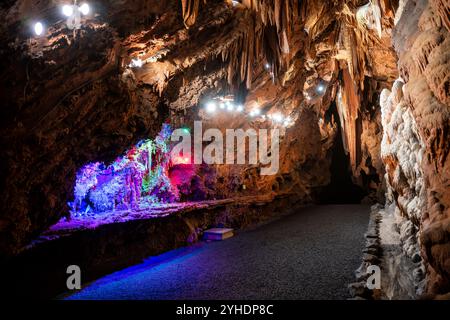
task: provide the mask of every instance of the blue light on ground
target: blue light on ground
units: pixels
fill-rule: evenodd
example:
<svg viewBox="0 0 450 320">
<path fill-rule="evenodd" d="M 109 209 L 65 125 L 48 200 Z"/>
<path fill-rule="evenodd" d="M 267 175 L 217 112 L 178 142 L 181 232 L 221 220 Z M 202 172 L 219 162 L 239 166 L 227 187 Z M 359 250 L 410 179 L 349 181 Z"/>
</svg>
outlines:
<svg viewBox="0 0 450 320">
<path fill-rule="evenodd" d="M 147 283 L 151 274 L 167 273 L 167 270 L 174 269 L 178 265 L 182 264 L 193 258 L 205 249 L 205 243 L 199 243 L 194 245 L 173 250 L 157 256 L 153 256 L 145 259 L 143 263 L 124 269 L 106 276 L 85 286 L 81 291 L 70 296 L 62 297 L 63 299 L 68 300 L 99 299 L 122 299 L 121 294 L 121 289 L 128 286 L 129 279 L 132 278 L 135 283 Z M 139 299 L 145 297 L 133 297 Z M 136 292 L 139 292 L 138 287 Z"/>
</svg>

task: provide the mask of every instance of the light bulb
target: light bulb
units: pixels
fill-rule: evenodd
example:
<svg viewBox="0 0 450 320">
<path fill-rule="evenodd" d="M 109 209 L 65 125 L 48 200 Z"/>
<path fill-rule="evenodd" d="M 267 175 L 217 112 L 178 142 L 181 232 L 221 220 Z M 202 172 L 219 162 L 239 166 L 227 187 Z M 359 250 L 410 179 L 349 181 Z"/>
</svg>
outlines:
<svg viewBox="0 0 450 320">
<path fill-rule="evenodd" d="M 144 62 L 140 59 L 138 58 L 136 59 L 132 59 L 130 66 L 133 67 L 139 68 L 142 67 L 143 63 Z"/>
<path fill-rule="evenodd" d="M 255 116 L 259 115 L 260 114 L 260 110 L 258 109 L 254 109 L 250 112 L 250 116 L 254 117 Z"/>
<path fill-rule="evenodd" d="M 242 112 L 244 109 L 242 105 L 238 105 L 236 109 L 238 112 Z"/>
<path fill-rule="evenodd" d="M 85 15 L 89 14 L 90 10 L 90 8 L 88 4 L 86 3 L 84 3 L 78 8 L 80 12 L 84 15 Z"/>
<path fill-rule="evenodd" d="M 37 36 L 39 36 L 43 33 L 44 29 L 43 24 L 40 22 L 36 22 L 38 23 L 35 23 L 34 27 L 34 31 Z"/>
<path fill-rule="evenodd" d="M 280 124 L 283 120 L 283 116 L 281 114 L 277 113 L 273 115 L 273 120 L 277 122 L 280 122 Z"/>
<path fill-rule="evenodd" d="M 232 111 L 234 110 L 234 106 L 231 102 L 227 102 L 226 104 L 227 108 L 227 110 L 231 112 Z"/>
<path fill-rule="evenodd" d="M 286 128 L 287 127 L 291 125 L 292 123 L 292 119 L 289 117 L 288 117 L 284 120 L 283 124 Z"/>
<path fill-rule="evenodd" d="M 212 102 L 209 102 L 206 106 L 206 110 L 208 113 L 212 113 L 215 112 L 217 108 L 216 103 Z"/>
<path fill-rule="evenodd" d="M 219 108 L 221 109 L 225 109 L 225 104 L 222 102 L 219 103 Z"/>
<path fill-rule="evenodd" d="M 67 17 L 68 17 L 72 16 L 73 12 L 73 6 L 71 5 L 64 5 L 62 8 L 62 13 Z"/>
</svg>

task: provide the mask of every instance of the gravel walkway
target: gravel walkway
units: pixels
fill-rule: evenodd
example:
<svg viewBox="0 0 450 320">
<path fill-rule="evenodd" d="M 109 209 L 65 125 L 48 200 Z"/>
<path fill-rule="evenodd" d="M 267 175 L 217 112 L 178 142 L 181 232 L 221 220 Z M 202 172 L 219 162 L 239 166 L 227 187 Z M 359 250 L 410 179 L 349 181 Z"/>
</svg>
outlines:
<svg viewBox="0 0 450 320">
<path fill-rule="evenodd" d="M 348 297 L 347 284 L 354 281 L 354 271 L 360 264 L 364 239 L 363 235 L 367 228 L 369 207 L 361 205 L 331 205 L 306 207 L 293 214 L 254 229 L 240 232 L 235 237 L 222 242 L 200 243 L 193 246 L 172 251 L 157 257 L 150 258 L 143 263 L 104 277 L 90 284 L 66 299 L 344 299 Z"/>
</svg>

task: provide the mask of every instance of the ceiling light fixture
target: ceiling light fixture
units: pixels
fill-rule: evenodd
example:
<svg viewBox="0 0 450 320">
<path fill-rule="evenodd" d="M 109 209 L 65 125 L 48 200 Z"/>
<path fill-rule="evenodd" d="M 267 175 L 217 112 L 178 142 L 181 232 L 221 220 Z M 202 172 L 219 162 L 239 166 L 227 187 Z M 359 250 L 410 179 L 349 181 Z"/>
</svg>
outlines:
<svg viewBox="0 0 450 320">
<path fill-rule="evenodd" d="M 130 65 L 130 67 L 139 68 L 141 68 L 143 64 L 143 61 L 139 58 L 135 59 L 132 59 Z"/>
<path fill-rule="evenodd" d="M 231 112 L 232 111 L 234 110 L 234 106 L 231 102 L 227 101 L 229 102 L 226 102 L 227 110 Z"/>
<path fill-rule="evenodd" d="M 260 113 L 261 113 L 259 109 L 254 109 L 248 114 L 252 117 L 254 117 L 260 115 Z"/>
<path fill-rule="evenodd" d="M 325 91 L 325 86 L 323 84 L 319 84 L 317 87 L 317 91 L 320 93 L 324 93 Z"/>
<path fill-rule="evenodd" d="M 217 107 L 216 103 L 211 101 L 206 104 L 206 110 L 208 113 L 212 113 L 216 111 Z"/>
<path fill-rule="evenodd" d="M 78 9 L 83 15 L 88 15 L 90 11 L 90 8 L 88 4 L 87 3 L 83 3 Z"/>
<path fill-rule="evenodd" d="M 64 5 L 62 8 L 62 12 L 64 16 L 69 17 L 73 15 L 74 9 L 73 11 L 73 6 L 71 5 Z"/>
<path fill-rule="evenodd" d="M 71 29 L 80 29 L 81 27 L 81 15 L 85 16 L 89 14 L 90 12 L 90 6 L 86 3 L 84 3 L 79 6 L 78 6 L 76 1 L 74 1 L 72 5 L 68 5 L 68 4 L 62 6 L 62 11 L 63 15 L 67 17 L 67 21 L 66 23 L 68 28 Z"/>
<path fill-rule="evenodd" d="M 289 117 L 287 117 L 283 122 L 284 127 L 288 127 L 288 126 L 292 125 L 292 119 Z"/>
<path fill-rule="evenodd" d="M 39 36 L 43 33 L 44 29 L 44 27 L 42 23 L 40 22 L 36 22 L 38 23 L 35 23 L 34 27 L 34 31 L 37 36 Z"/>
<path fill-rule="evenodd" d="M 283 117 L 280 113 L 276 113 L 275 115 L 274 113 L 272 117 L 274 121 L 279 123 L 283 122 Z"/>
</svg>

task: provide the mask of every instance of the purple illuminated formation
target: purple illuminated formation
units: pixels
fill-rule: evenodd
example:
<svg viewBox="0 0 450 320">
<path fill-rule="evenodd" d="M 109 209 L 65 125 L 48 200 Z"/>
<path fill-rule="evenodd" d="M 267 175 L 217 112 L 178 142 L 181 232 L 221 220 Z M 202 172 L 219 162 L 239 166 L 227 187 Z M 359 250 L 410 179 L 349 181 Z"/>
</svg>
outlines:
<svg viewBox="0 0 450 320">
<path fill-rule="evenodd" d="M 109 165 L 98 162 L 90 163 L 81 168 L 77 174 L 76 184 L 74 190 L 74 201 L 69 203 L 73 215 L 90 215 L 100 212 L 128 209 L 141 209 L 149 207 L 153 204 L 175 202 L 180 200 L 177 181 L 172 181 L 169 177 L 169 169 L 173 163 L 191 166 L 188 158 L 170 159 L 170 139 L 172 132 L 171 126 L 165 124 L 156 138 L 141 141 Z M 187 172 L 193 172 L 192 168 Z"/>
</svg>

